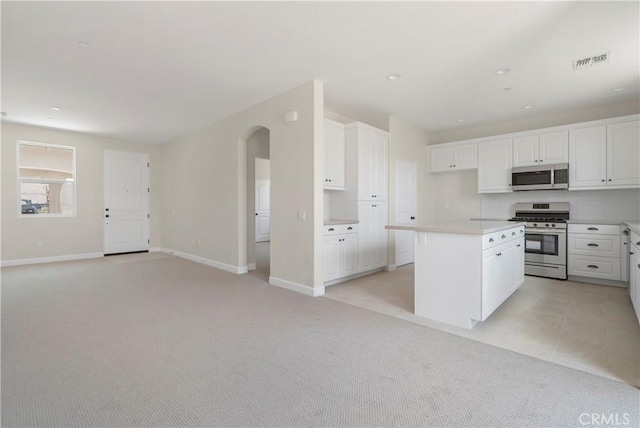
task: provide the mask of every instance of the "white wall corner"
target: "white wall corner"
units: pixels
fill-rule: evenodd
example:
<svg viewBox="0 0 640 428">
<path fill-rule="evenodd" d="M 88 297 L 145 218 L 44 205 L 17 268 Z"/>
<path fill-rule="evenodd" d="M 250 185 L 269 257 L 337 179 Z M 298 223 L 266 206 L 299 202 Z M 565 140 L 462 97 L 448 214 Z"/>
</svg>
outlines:
<svg viewBox="0 0 640 428">
<path fill-rule="evenodd" d="M 311 287 L 301 284 L 270 276 L 269 281 L 270 284 L 309 296 L 316 297 L 324 295 L 325 291 L 325 286 L 317 287 Z"/>
<path fill-rule="evenodd" d="M 397 267 L 396 266 L 395 264 L 390 264 L 385 267 L 385 271 L 395 271 Z"/>
<path fill-rule="evenodd" d="M 256 263 L 249 263 L 247 267 L 249 272 L 250 271 L 256 270 Z"/>
</svg>

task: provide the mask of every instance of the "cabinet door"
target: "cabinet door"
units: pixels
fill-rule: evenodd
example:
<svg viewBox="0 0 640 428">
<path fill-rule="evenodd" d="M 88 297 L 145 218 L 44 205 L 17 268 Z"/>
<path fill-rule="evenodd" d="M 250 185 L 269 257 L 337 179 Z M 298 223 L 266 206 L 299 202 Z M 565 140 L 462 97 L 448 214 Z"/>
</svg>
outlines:
<svg viewBox="0 0 640 428">
<path fill-rule="evenodd" d="M 357 128 L 358 136 L 358 200 L 374 200 L 373 186 L 372 179 L 374 172 L 375 163 L 373 147 L 374 142 L 370 133 L 364 133 L 361 129 Z"/>
<path fill-rule="evenodd" d="M 512 139 L 506 139 L 504 140 L 491 141 L 483 142 L 478 144 L 478 192 L 483 193 L 511 192 L 512 146 Z"/>
<path fill-rule="evenodd" d="M 484 321 L 493 311 L 497 306 L 499 292 L 503 279 L 502 272 L 500 272 L 500 262 L 498 254 L 500 252 L 495 249 L 484 250 L 482 257 L 482 309 L 481 320 Z"/>
<path fill-rule="evenodd" d="M 452 151 L 450 147 L 429 147 L 429 156 L 430 172 L 434 172 L 451 171 L 453 163 L 451 158 L 452 154 Z"/>
<path fill-rule="evenodd" d="M 344 189 L 345 183 L 345 135 L 344 128 L 339 124 L 334 125 L 329 122 L 325 122 L 324 129 L 324 133 L 325 163 L 324 167 L 325 175 L 324 187 L 330 189 Z"/>
<path fill-rule="evenodd" d="M 360 201 L 358 204 L 358 218 L 359 222 L 358 237 L 358 271 L 362 272 L 373 269 L 374 263 L 374 257 L 373 252 L 375 235 L 374 237 L 374 207 L 375 203 L 371 201 Z"/>
<path fill-rule="evenodd" d="M 388 181 L 387 177 L 388 173 L 388 137 L 380 134 L 374 133 L 373 137 L 373 145 L 374 157 L 373 155 L 374 167 L 372 170 L 373 177 L 372 177 L 374 200 L 379 201 L 386 201 L 387 191 L 387 185 Z"/>
<path fill-rule="evenodd" d="M 540 163 L 545 164 L 568 163 L 569 159 L 568 131 L 562 131 L 561 132 L 557 132 L 542 134 L 540 136 L 540 140 L 539 144 L 540 148 Z"/>
<path fill-rule="evenodd" d="M 358 235 L 354 233 L 352 234 L 342 235 L 342 240 L 340 243 L 340 260 L 341 264 L 340 269 L 340 276 L 348 276 L 357 273 L 358 269 L 357 257 L 358 253 Z"/>
<path fill-rule="evenodd" d="M 477 143 L 470 143 L 452 147 L 452 151 L 453 169 L 457 170 L 472 169 L 477 168 Z"/>
<path fill-rule="evenodd" d="M 388 232 L 385 228 L 387 221 L 387 204 L 385 203 L 375 202 L 373 209 L 373 214 L 374 224 L 372 228 L 374 236 L 373 247 L 374 245 L 373 254 L 373 264 L 374 268 L 383 267 L 387 265 L 388 255 Z"/>
<path fill-rule="evenodd" d="M 638 248 L 632 244 L 630 245 L 629 264 L 629 292 L 634 308 L 639 320 L 640 320 L 640 256 L 638 253 Z"/>
<path fill-rule="evenodd" d="M 330 281 L 339 277 L 340 275 L 340 262 L 339 253 L 340 235 L 324 236 L 324 281 Z"/>
<path fill-rule="evenodd" d="M 607 165 L 606 154 L 606 125 L 573 130 L 569 131 L 569 189 L 584 188 L 602 187 L 606 185 L 606 169 Z"/>
<path fill-rule="evenodd" d="M 618 186 L 640 186 L 640 130 L 638 121 L 633 121 L 609 125 L 607 125 L 607 185 Z"/>
<path fill-rule="evenodd" d="M 518 137 L 513 139 L 513 167 L 525 166 L 538 165 L 540 157 L 539 154 L 539 139 L 538 135 L 533 135 L 529 136 Z"/>
</svg>

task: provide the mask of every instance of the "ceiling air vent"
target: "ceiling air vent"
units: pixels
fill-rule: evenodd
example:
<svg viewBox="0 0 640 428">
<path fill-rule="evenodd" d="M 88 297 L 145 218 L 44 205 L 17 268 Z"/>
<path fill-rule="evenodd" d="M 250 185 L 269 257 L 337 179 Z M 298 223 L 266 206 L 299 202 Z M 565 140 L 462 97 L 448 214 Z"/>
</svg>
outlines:
<svg viewBox="0 0 640 428">
<path fill-rule="evenodd" d="M 610 62 L 610 52 L 605 53 L 601 54 L 591 57 L 589 57 L 576 60 L 573 61 L 573 69 L 576 70 L 585 68 L 599 64 L 604 63 Z"/>
</svg>

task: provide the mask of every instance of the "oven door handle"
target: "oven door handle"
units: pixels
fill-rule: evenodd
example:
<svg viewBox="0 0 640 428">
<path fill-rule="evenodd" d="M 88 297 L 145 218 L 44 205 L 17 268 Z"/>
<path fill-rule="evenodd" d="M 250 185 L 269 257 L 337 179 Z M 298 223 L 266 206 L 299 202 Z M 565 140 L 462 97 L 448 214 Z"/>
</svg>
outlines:
<svg viewBox="0 0 640 428">
<path fill-rule="evenodd" d="M 526 228 L 524 233 L 537 233 L 556 234 L 558 235 L 562 234 L 566 234 L 566 230 L 558 229 L 542 229 Z"/>
</svg>

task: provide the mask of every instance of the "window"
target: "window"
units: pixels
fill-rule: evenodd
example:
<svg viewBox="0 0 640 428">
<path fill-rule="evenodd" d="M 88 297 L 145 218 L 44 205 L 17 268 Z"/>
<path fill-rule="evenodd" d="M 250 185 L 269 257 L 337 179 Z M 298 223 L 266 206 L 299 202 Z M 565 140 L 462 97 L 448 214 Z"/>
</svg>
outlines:
<svg viewBox="0 0 640 428">
<path fill-rule="evenodd" d="M 19 216 L 39 217 L 44 215 L 49 216 L 75 216 L 75 148 L 73 147 L 19 141 L 17 148 Z"/>
</svg>

